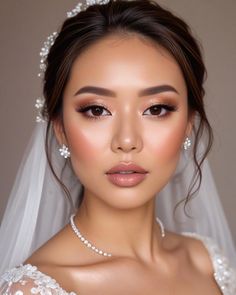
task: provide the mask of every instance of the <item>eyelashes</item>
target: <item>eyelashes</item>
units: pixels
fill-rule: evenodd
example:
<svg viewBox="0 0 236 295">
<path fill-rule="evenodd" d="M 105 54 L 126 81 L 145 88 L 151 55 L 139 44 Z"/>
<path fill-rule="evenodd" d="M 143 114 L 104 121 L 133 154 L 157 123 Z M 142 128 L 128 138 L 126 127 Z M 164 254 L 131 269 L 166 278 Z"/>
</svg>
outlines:
<svg viewBox="0 0 236 295">
<path fill-rule="evenodd" d="M 90 119 L 100 119 L 100 118 L 102 115 L 104 109 L 108 114 L 111 114 L 107 109 L 105 106 L 101 105 L 91 104 L 87 104 L 89 105 L 84 105 L 79 107 L 77 110 L 79 112 L 83 114 Z M 88 111 L 93 111 L 90 113 L 90 115 L 88 115 Z M 94 114 L 95 112 L 95 116 Z"/>
<path fill-rule="evenodd" d="M 154 111 L 149 113 L 152 113 L 150 114 L 158 117 L 164 117 L 170 114 L 170 112 L 173 112 L 177 110 L 177 107 L 173 105 L 161 104 L 155 104 L 153 105 L 146 110 Z"/>
<path fill-rule="evenodd" d="M 104 105 L 100 104 L 86 104 L 88 105 L 83 105 L 77 108 L 77 112 L 81 113 L 87 118 L 97 120 L 102 118 L 100 117 L 104 117 L 104 112 L 106 117 L 108 115 L 113 115 L 107 109 Z M 172 112 L 177 111 L 177 107 L 175 105 L 169 104 L 154 104 L 144 111 L 145 116 L 148 110 L 149 112 L 148 116 L 149 115 L 154 117 L 161 118 L 168 116 Z"/>
</svg>

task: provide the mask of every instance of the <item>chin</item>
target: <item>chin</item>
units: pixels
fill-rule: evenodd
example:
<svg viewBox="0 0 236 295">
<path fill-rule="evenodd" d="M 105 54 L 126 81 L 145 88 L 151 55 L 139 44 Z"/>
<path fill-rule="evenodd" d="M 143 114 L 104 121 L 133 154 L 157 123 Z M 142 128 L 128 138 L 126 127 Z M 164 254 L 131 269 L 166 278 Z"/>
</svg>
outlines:
<svg viewBox="0 0 236 295">
<path fill-rule="evenodd" d="M 140 207 L 144 206 L 155 198 L 156 195 L 155 192 L 148 192 L 148 188 L 137 188 L 132 187 L 130 188 L 119 188 L 115 190 L 108 189 L 105 191 L 101 191 L 100 194 L 97 190 L 96 195 L 92 196 L 97 199 L 98 202 L 102 202 L 104 205 L 114 209 L 121 210 L 131 210 Z"/>
</svg>

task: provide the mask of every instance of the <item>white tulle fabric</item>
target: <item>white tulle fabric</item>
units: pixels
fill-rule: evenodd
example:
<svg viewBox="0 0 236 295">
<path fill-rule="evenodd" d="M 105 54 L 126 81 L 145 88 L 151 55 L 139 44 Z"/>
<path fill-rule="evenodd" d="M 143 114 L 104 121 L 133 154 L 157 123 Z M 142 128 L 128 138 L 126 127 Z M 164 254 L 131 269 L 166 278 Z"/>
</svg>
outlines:
<svg viewBox="0 0 236 295">
<path fill-rule="evenodd" d="M 74 203 L 72 205 L 65 196 L 59 185 L 54 178 L 47 163 L 44 146 L 46 130 L 46 123 L 37 123 L 34 131 L 27 148 L 18 172 L 3 218 L 0 230 L 0 275 L 7 270 L 24 262 L 28 256 L 66 225 L 69 221 L 70 215 L 75 212 L 78 205 L 78 196 L 81 189 L 81 185 L 68 164 L 63 170 L 65 160 L 60 155 L 58 151 L 58 146 L 51 130 L 51 146 L 53 159 L 53 164 L 58 175 L 63 169 L 62 177 L 63 181 L 69 189 Z M 194 167 L 190 152 L 183 151 L 176 172 L 171 180 L 161 192 L 156 197 L 156 214 L 163 222 L 166 228 L 175 232 L 181 232 L 186 231 L 196 233 L 213 238 L 219 246 L 230 259 L 232 266 L 236 267 L 236 254 L 235 247 L 212 176 L 209 165 L 206 159 L 203 168 L 203 178 L 201 188 L 187 208 L 187 212 L 191 214 L 192 219 L 185 216 L 182 205 L 177 211 L 177 218 L 173 217 L 173 209 L 177 202 L 185 197 L 194 171 Z M 203 149 L 202 142 L 199 150 Z"/>
</svg>

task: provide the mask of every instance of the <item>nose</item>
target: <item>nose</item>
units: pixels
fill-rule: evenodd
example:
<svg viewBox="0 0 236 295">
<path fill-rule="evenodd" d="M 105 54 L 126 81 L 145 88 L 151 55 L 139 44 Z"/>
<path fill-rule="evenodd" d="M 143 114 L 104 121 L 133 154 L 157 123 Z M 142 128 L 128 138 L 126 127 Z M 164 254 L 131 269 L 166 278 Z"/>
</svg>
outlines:
<svg viewBox="0 0 236 295">
<path fill-rule="evenodd" d="M 116 130 L 112 139 L 111 147 L 114 152 L 123 152 L 128 153 L 133 151 L 137 153 L 141 151 L 143 147 L 143 143 L 141 133 L 141 131 L 137 122 L 133 117 L 128 118 L 128 120 L 126 116 L 125 120 L 124 118 L 120 118 L 119 122 L 117 122 Z"/>
</svg>

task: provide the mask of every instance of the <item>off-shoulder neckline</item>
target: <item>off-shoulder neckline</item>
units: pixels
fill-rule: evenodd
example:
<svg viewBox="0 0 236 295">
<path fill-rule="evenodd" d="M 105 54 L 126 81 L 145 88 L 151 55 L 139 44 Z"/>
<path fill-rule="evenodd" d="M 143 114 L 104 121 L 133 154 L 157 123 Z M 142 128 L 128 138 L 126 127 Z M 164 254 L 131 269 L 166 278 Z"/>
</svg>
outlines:
<svg viewBox="0 0 236 295">
<path fill-rule="evenodd" d="M 74 291 L 69 292 L 61 287 L 60 283 L 55 279 L 49 275 L 39 270 L 38 267 L 29 263 L 23 264 L 25 263 L 22 263 L 18 265 L 18 267 L 22 267 L 29 270 L 30 272 L 30 270 L 44 278 L 47 278 L 50 282 L 55 284 L 60 291 L 64 294 L 69 295 L 79 295 L 79 293 L 72 292 Z M 180 233 L 182 235 L 196 238 L 198 240 L 202 241 L 202 243 L 207 250 L 208 253 L 212 264 L 214 274 L 214 278 L 218 286 L 221 287 L 216 279 L 216 273 L 217 271 L 213 262 L 213 259 L 212 254 L 209 248 L 207 241 L 211 240 L 211 238 L 207 236 L 204 236 L 194 232 L 189 232 L 185 231 Z"/>
</svg>

